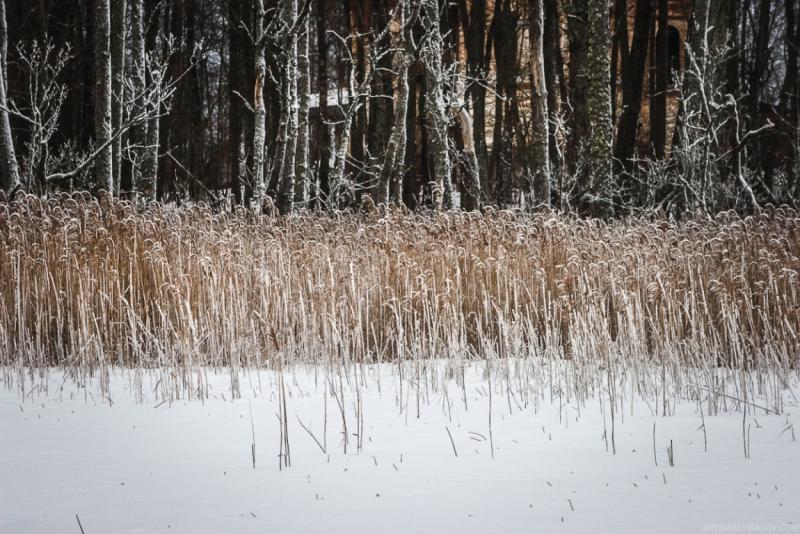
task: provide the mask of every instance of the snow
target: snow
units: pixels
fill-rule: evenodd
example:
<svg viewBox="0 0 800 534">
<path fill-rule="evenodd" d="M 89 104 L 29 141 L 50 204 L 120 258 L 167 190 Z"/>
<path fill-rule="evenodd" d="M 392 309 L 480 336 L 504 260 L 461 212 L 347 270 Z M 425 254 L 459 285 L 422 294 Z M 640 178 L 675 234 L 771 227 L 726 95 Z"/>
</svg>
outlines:
<svg viewBox="0 0 800 534">
<path fill-rule="evenodd" d="M 76 514 L 86 534 L 115 532 L 228 533 L 348 533 L 665 532 L 800 532 L 800 444 L 792 438 L 798 423 L 797 384 L 783 392 L 784 414 L 771 416 L 756 407 L 747 411 L 745 423 L 750 427 L 750 459 L 744 456 L 743 417 L 733 400 L 720 415 L 704 414 L 706 441 L 697 402 L 687 398 L 675 403 L 666 417 L 651 412 L 657 401 L 620 390 L 615 425 L 616 455 L 611 449 L 609 403 L 599 387 L 582 402 L 563 388 L 517 389 L 498 372 L 487 379 L 484 363 L 467 364 L 463 389 L 444 364 L 432 364 L 420 375 L 406 368 L 402 382 L 396 365 L 349 366 L 345 371 L 297 366 L 284 370 L 291 466 L 279 468 L 279 398 L 274 371 L 238 370 L 242 398 L 231 399 L 231 377 L 225 370 L 207 374 L 208 398 L 163 399 L 163 373 L 143 374 L 141 391 L 132 370 L 111 369 L 107 395 L 97 377 L 77 382 L 52 369 L 34 390 L 6 369 L 6 387 L 0 387 L 0 533 L 80 532 Z M 349 436 L 346 454 L 342 442 L 342 418 L 336 399 L 326 390 L 326 379 L 343 397 Z M 363 448 L 356 447 L 358 397 L 363 411 Z M 328 450 L 326 454 L 298 422 L 298 418 Z M 668 465 L 667 448 L 672 441 L 675 465 Z M 250 450 L 255 435 L 255 468 Z"/>
</svg>

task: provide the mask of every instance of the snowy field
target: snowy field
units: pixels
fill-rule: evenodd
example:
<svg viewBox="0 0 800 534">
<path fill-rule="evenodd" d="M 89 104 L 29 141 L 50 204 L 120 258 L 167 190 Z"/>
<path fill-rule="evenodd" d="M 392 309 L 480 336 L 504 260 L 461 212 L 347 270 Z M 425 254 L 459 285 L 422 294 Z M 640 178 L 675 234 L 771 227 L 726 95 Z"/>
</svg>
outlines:
<svg viewBox="0 0 800 534">
<path fill-rule="evenodd" d="M 239 370 L 236 375 L 240 397 L 232 399 L 230 372 L 194 371 L 188 389 L 171 374 L 112 370 L 106 379 L 68 380 L 56 369 L 32 381 L 5 369 L 5 387 L 0 387 L 0 533 L 126 532 L 235 533 L 609 532 L 620 533 L 763 532 L 800 532 L 800 456 L 797 376 L 790 378 L 793 388 L 779 389 L 741 403 L 723 377 L 720 383 L 729 396 L 685 384 L 658 384 L 658 370 L 632 377 L 598 378 L 566 363 L 497 361 L 487 373 L 486 362 L 459 364 L 364 365 L 329 369 L 293 367 L 280 372 Z"/>
</svg>

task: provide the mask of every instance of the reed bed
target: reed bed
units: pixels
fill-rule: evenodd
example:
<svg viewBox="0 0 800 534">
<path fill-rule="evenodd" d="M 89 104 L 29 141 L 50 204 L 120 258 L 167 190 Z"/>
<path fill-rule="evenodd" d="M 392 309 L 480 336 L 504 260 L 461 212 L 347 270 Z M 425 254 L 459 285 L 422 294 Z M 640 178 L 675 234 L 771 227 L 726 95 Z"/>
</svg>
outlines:
<svg viewBox="0 0 800 534">
<path fill-rule="evenodd" d="M 800 215 L 783 207 L 745 218 L 729 213 L 674 222 L 652 217 L 613 222 L 583 220 L 548 212 L 534 215 L 510 212 L 410 214 L 396 208 L 360 214 L 324 215 L 306 214 L 277 219 L 248 212 L 220 213 L 201 205 L 180 208 L 153 205 L 143 213 L 124 201 L 61 195 L 48 200 L 26 195 L 0 206 L 0 365 L 17 369 L 62 368 L 81 373 L 115 366 L 139 369 L 169 368 L 189 374 L 202 367 L 274 367 L 289 363 L 337 365 L 364 362 L 452 361 L 518 359 L 583 363 L 604 374 L 619 365 L 629 370 L 655 365 L 683 389 L 680 377 L 688 368 L 711 377 L 719 368 L 770 372 L 776 392 L 798 365 L 800 318 Z"/>
</svg>

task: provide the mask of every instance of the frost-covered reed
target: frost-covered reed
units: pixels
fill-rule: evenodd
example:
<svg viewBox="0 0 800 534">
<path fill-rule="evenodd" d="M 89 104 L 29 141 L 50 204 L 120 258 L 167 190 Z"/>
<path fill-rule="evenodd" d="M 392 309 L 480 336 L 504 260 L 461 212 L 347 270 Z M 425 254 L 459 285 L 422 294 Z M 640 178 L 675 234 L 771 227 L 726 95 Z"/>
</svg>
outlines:
<svg viewBox="0 0 800 534">
<path fill-rule="evenodd" d="M 746 219 L 730 213 L 675 222 L 652 217 L 613 222 L 583 220 L 548 212 L 531 215 L 510 212 L 409 214 L 397 208 L 353 215 L 296 215 L 285 218 L 218 212 L 202 205 L 177 209 L 156 205 L 142 213 L 123 201 L 75 195 L 42 200 L 31 195 L 0 206 L 0 366 L 30 369 L 56 366 L 82 373 L 114 366 L 138 369 L 168 368 L 189 375 L 204 367 L 278 367 L 289 363 L 345 365 L 350 363 L 515 358 L 584 362 L 604 372 L 656 364 L 677 388 L 686 369 L 711 377 L 717 368 L 767 370 L 778 379 L 797 366 L 800 353 L 800 215 L 788 209 L 773 209 Z"/>
</svg>

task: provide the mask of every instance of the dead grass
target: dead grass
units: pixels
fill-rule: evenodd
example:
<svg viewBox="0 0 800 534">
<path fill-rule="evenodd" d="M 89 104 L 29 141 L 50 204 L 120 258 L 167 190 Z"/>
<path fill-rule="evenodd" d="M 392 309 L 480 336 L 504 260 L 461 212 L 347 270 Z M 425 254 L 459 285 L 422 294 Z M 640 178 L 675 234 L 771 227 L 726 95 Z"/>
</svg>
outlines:
<svg viewBox="0 0 800 534">
<path fill-rule="evenodd" d="M 30 196 L 0 207 L 0 365 L 29 368 L 94 369 L 108 367 L 195 369 L 204 366 L 246 367 L 295 363 L 340 363 L 441 358 L 453 360 L 538 357 L 597 362 L 621 362 L 628 370 L 643 362 L 658 364 L 675 378 L 682 368 L 796 369 L 800 352 L 800 283 L 800 215 L 782 208 L 744 219 L 729 213 L 677 223 L 651 218 L 608 223 L 549 214 L 531 216 L 507 212 L 410 215 L 397 210 L 366 215 L 302 215 L 277 220 L 248 213 L 216 213 L 204 207 L 173 209 L 157 206 L 142 214 L 123 202 L 64 196 L 46 201 Z"/>
</svg>

